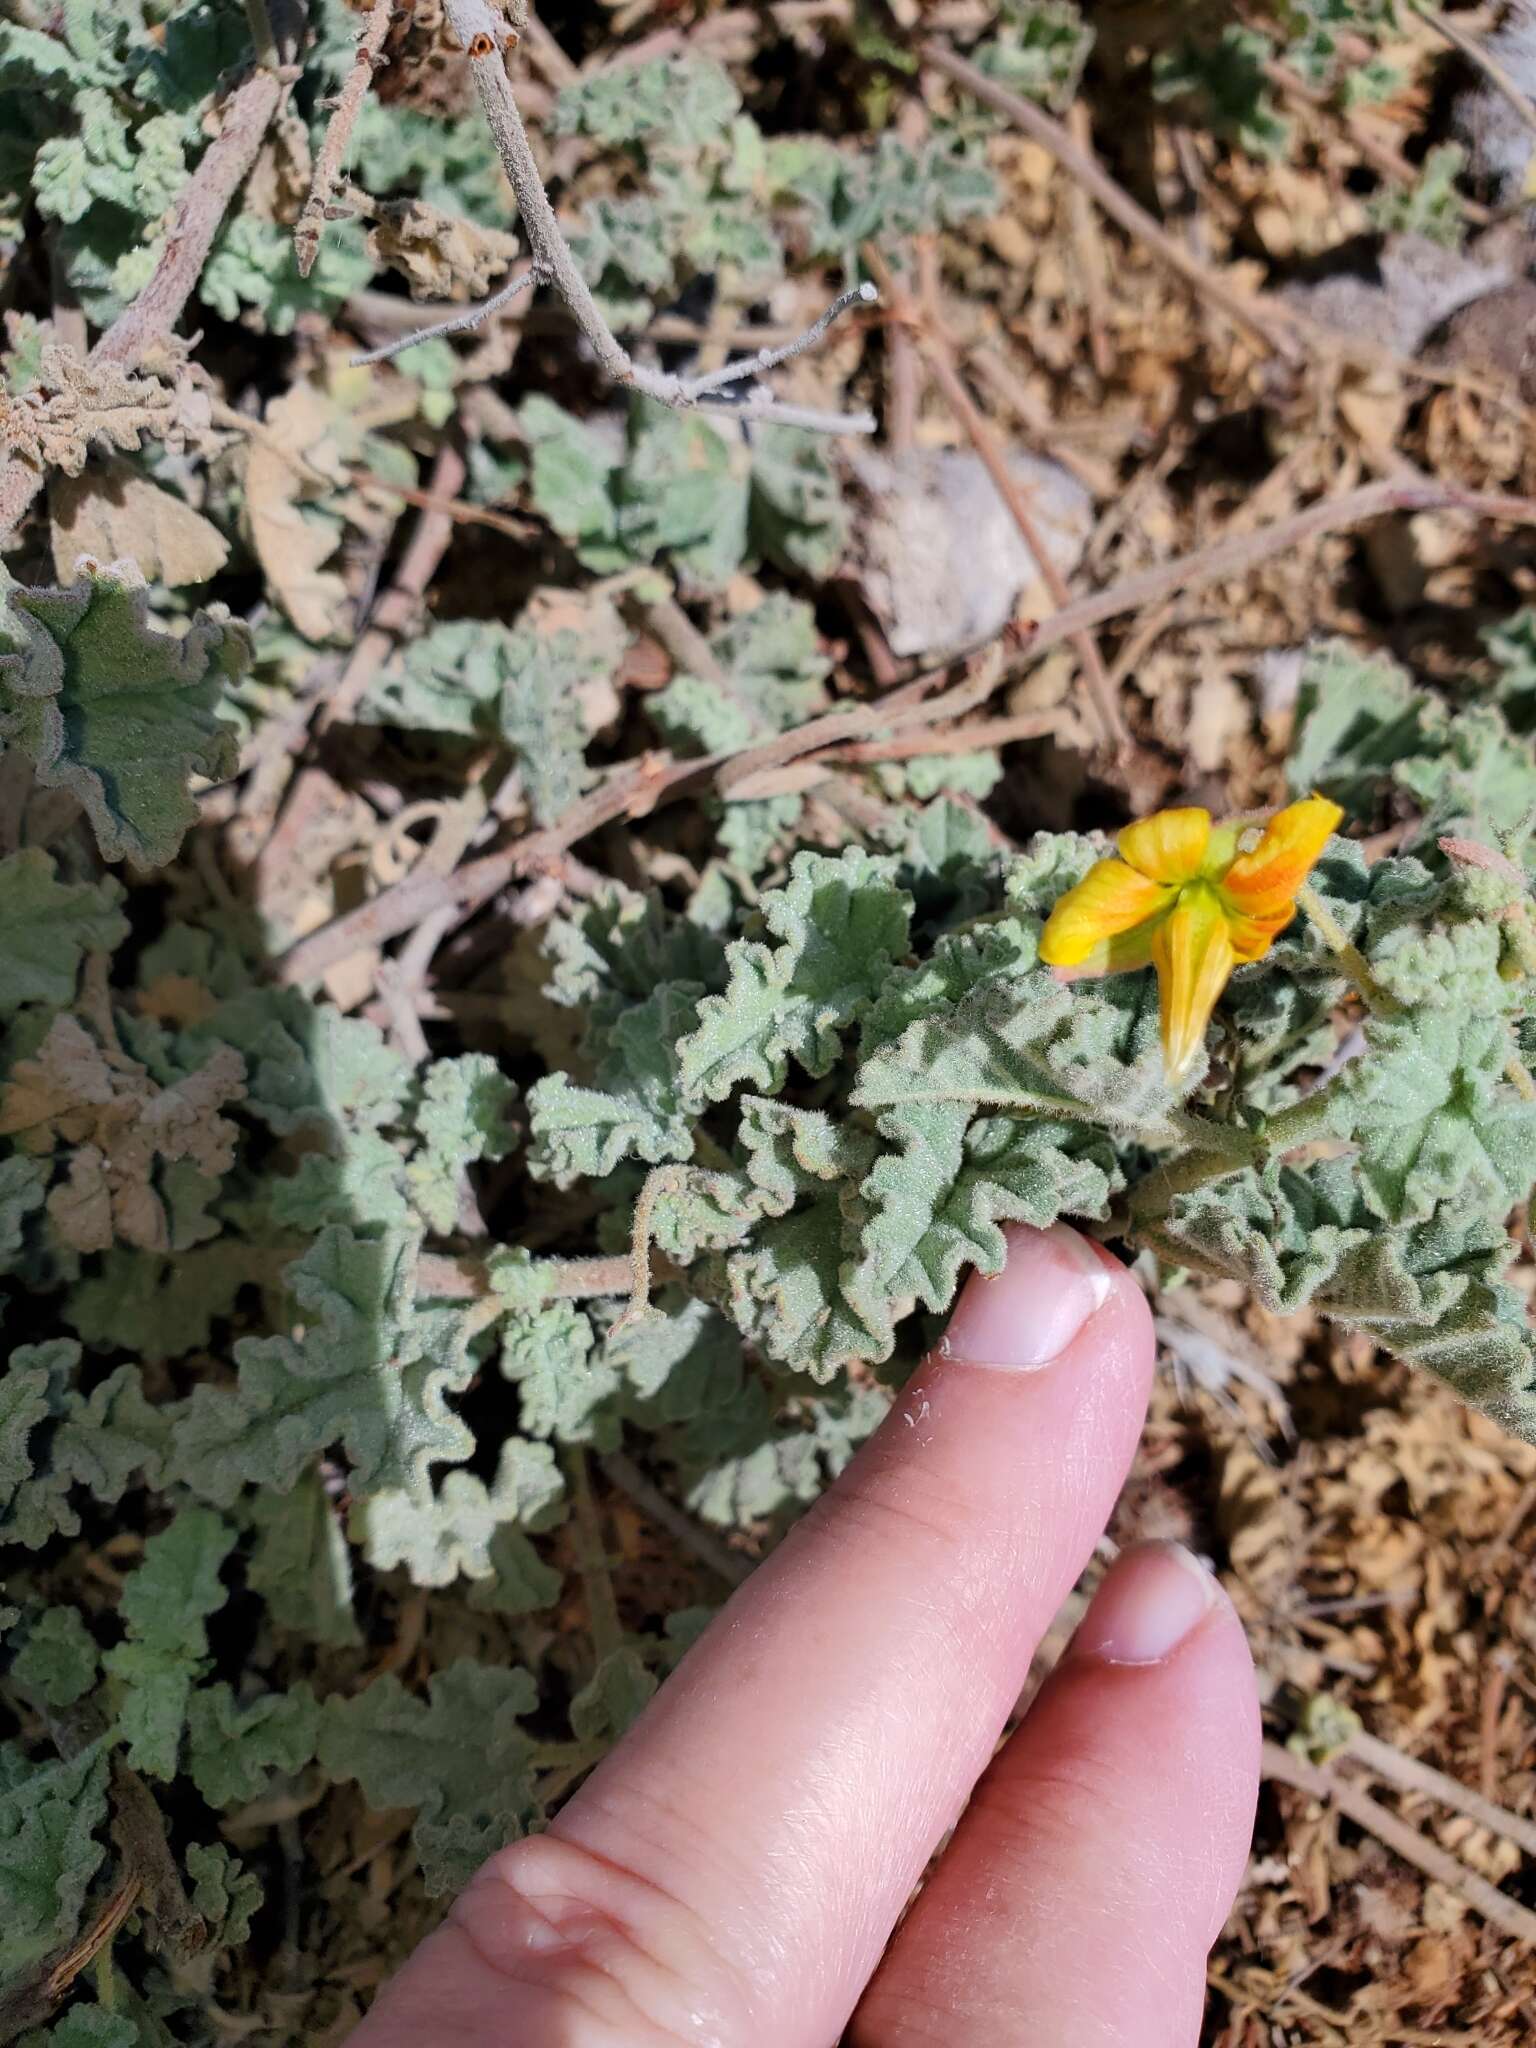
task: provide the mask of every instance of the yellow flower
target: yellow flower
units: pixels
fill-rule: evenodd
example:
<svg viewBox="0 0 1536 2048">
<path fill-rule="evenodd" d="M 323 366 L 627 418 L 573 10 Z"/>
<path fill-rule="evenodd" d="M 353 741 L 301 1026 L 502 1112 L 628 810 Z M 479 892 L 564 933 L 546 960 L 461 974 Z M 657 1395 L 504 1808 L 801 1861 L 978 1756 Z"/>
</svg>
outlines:
<svg viewBox="0 0 1536 2048">
<path fill-rule="evenodd" d="M 1280 810 L 1247 852 L 1240 848 L 1254 830 L 1239 823 L 1214 826 L 1205 808 L 1189 807 L 1162 811 L 1127 827 L 1118 836 L 1119 858 L 1103 859 L 1056 904 L 1045 926 L 1039 949 L 1043 962 L 1074 975 L 1101 975 L 1154 965 L 1158 973 L 1165 1066 L 1171 1081 L 1186 1078 L 1203 1050 L 1206 1027 L 1223 988 L 1236 965 L 1259 960 L 1295 915 L 1297 893 L 1343 815 L 1337 804 L 1315 795 Z"/>
</svg>

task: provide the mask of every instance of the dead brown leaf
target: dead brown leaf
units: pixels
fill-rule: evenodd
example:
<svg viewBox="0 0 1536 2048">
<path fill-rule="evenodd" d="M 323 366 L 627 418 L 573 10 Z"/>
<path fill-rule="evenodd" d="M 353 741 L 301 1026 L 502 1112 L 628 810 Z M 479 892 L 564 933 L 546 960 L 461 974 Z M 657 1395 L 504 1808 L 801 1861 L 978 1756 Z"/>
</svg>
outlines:
<svg viewBox="0 0 1536 2048">
<path fill-rule="evenodd" d="M 59 582 L 70 583 L 82 556 L 101 561 L 134 560 L 145 580 L 177 587 L 207 582 L 226 564 L 230 547 L 217 528 L 184 500 L 144 476 L 124 460 L 114 459 L 76 475 L 58 475 L 50 488 L 49 505 L 53 557 Z"/>
</svg>

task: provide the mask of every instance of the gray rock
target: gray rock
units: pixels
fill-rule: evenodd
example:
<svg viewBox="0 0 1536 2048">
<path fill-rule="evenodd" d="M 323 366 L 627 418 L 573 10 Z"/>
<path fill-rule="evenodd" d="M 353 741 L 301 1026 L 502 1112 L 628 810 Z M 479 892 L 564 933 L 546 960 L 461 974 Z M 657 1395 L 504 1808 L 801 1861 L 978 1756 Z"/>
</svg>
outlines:
<svg viewBox="0 0 1536 2048">
<path fill-rule="evenodd" d="M 1405 355 L 1415 355 L 1428 335 L 1465 305 L 1509 283 L 1515 273 L 1505 257 L 1466 254 L 1411 233 L 1387 236 L 1378 244 L 1363 242 L 1349 252 L 1354 261 L 1329 275 L 1284 285 L 1277 294 L 1282 302 L 1306 318 L 1356 339 L 1375 343 Z"/>
<path fill-rule="evenodd" d="M 1504 95 L 1487 80 L 1481 79 L 1456 98 L 1452 115 L 1454 129 L 1467 148 L 1469 169 L 1493 185 L 1499 205 L 1517 204 L 1524 196 L 1536 136 Z M 1486 51 L 1528 97 L 1536 98 L 1536 0 L 1513 0 L 1501 23 L 1483 42 Z"/>
<path fill-rule="evenodd" d="M 994 637 L 1017 613 L 1042 613 L 1054 607 L 1037 565 L 979 458 L 968 451 L 915 451 L 901 458 L 861 449 L 850 462 L 865 501 L 856 531 L 857 562 L 865 598 L 881 622 L 893 652 L 900 657 L 937 658 Z M 1093 526 L 1090 494 L 1069 472 L 1045 458 L 1017 451 L 1008 457 L 1010 471 L 1026 498 L 1055 567 L 1066 577 L 1077 567 Z"/>
</svg>

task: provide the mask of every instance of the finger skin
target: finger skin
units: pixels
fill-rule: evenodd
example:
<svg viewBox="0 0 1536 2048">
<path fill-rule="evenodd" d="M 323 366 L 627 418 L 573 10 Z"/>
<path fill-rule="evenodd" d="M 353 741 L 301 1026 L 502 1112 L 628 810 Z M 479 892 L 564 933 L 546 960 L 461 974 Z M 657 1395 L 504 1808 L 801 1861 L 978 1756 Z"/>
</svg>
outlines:
<svg viewBox="0 0 1536 2048">
<path fill-rule="evenodd" d="M 1258 1785 L 1260 1726 L 1253 1666 L 1240 1624 L 1224 1596 L 1164 1662 L 1117 1666 L 1080 1651 L 1071 1652 L 981 1783 L 937 1872 L 914 1906 L 857 2013 L 852 2048 L 990 2048 L 1026 2040 L 1032 2048 L 1196 2048 L 1204 2005 L 1206 1957 L 1227 1916 L 1247 1859 Z"/>
<path fill-rule="evenodd" d="M 524 2048 L 640 2048 L 683 2041 L 705 2048 L 825 2048 L 845 2024 L 922 1870 L 985 1766 L 1020 1689 L 1035 1645 L 1089 1556 L 1118 1493 L 1144 1419 L 1153 1354 L 1149 1312 L 1137 1287 L 1111 1260 L 1092 1283 L 1101 1304 L 1053 1363 L 1027 1373 L 935 1354 L 839 1481 L 740 1590 L 629 1735 L 543 1835 L 494 1856 L 375 2007 L 353 2048 L 504 2039 Z M 1040 1233 L 1016 1231 L 1006 1274 L 981 1286 L 994 1334 L 1013 1318 L 1023 1335 L 1056 1328 L 1069 1276 Z"/>
</svg>

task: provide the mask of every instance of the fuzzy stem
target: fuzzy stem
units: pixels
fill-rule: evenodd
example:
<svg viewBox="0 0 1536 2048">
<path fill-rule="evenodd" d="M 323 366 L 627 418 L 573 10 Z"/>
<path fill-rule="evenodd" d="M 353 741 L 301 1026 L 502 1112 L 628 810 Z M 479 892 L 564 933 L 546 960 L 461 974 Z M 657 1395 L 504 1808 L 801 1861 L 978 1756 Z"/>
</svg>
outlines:
<svg viewBox="0 0 1536 2048">
<path fill-rule="evenodd" d="M 538 266 L 534 265 L 520 272 L 488 298 L 476 305 L 454 311 L 445 318 L 350 359 L 352 368 L 365 367 L 392 359 L 420 343 L 477 328 L 526 290 L 538 285 L 542 280 Z"/>
<path fill-rule="evenodd" d="M 1399 1013 L 1401 1006 L 1380 984 L 1365 959 L 1311 885 L 1305 882 L 1296 892 L 1296 903 L 1317 929 L 1362 998 L 1376 1014 L 1386 1016 Z"/>
<path fill-rule="evenodd" d="M 603 1539 L 601 1518 L 593 1491 L 586 1452 L 577 1446 L 566 1451 L 563 1461 L 574 1507 L 573 1546 L 586 1594 L 589 1626 L 597 1665 L 623 1647 L 624 1638 Z"/>
<path fill-rule="evenodd" d="M 281 58 L 276 37 L 269 14 L 266 0 L 244 0 L 258 63 L 264 70 L 275 71 L 280 68 Z"/>
<path fill-rule="evenodd" d="M 480 101 L 517 204 L 535 266 L 567 304 L 603 371 L 617 384 L 635 390 L 673 409 L 687 410 L 706 402 L 721 403 L 725 385 L 740 384 L 755 371 L 750 363 L 729 379 L 688 380 L 637 364 L 609 328 L 559 226 L 507 76 L 503 52 L 508 42 L 507 24 L 486 0 L 443 0 L 450 29 L 467 52 Z M 754 393 L 731 407 L 737 417 L 835 433 L 873 433 L 876 424 L 870 415 L 842 416 L 779 404 L 765 394 Z M 825 315 L 812 331 L 817 339 L 832 321 Z"/>
<path fill-rule="evenodd" d="M 308 277 L 315 263 L 323 228 L 352 133 L 372 79 L 395 8 L 396 0 L 376 0 L 359 36 L 353 65 L 338 97 L 315 166 L 310 190 L 293 236 L 299 274 Z M 264 11 L 265 0 L 248 0 L 248 6 Z"/>
<path fill-rule="evenodd" d="M 681 1184 L 681 1170 L 676 1164 L 656 1167 L 647 1176 L 635 1205 L 632 1229 L 631 1269 L 631 1298 L 625 1309 L 611 1327 L 610 1336 L 651 1314 L 650 1300 L 651 1274 L 651 1220 L 655 1202 L 661 1194 L 672 1191 Z"/>
</svg>

